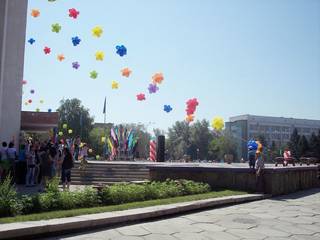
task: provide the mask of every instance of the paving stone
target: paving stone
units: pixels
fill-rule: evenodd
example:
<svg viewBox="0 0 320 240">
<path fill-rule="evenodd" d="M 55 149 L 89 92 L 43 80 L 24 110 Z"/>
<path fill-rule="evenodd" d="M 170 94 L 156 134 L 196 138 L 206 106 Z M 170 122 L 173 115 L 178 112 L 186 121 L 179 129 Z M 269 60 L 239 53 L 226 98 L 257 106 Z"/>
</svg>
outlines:
<svg viewBox="0 0 320 240">
<path fill-rule="evenodd" d="M 177 233 L 172 235 L 173 236 L 178 239 L 181 240 L 210 240 L 210 238 L 201 233 Z"/>
<path fill-rule="evenodd" d="M 240 229 L 229 229 L 225 231 L 227 232 L 234 235 L 240 237 L 238 238 L 253 239 L 263 239 L 267 237 L 266 235 L 262 233 L 258 233 L 250 230 Z"/>
<path fill-rule="evenodd" d="M 242 238 L 239 237 L 226 232 L 203 232 L 205 233 L 200 233 L 203 235 L 207 237 L 211 240 L 238 240 Z"/>
<path fill-rule="evenodd" d="M 148 240 L 178 240 L 174 237 L 169 235 L 161 234 L 150 234 L 152 235 L 144 236 L 143 239 Z"/>
<path fill-rule="evenodd" d="M 255 228 L 251 228 L 250 231 L 257 232 L 257 233 L 261 233 L 269 237 L 288 237 L 292 234 L 290 234 L 286 232 L 275 229 L 271 227 L 261 226 L 259 226 Z"/>
<path fill-rule="evenodd" d="M 307 217 L 299 216 L 297 217 L 280 217 L 279 219 L 280 221 L 284 221 L 292 223 L 301 224 L 312 224 L 316 222 L 315 219 L 316 218 L 311 217 Z"/>
<path fill-rule="evenodd" d="M 150 234 L 150 232 L 138 225 L 131 225 L 133 226 L 129 226 L 118 228 L 117 227 L 117 231 L 122 235 L 127 236 L 144 236 Z"/>
<path fill-rule="evenodd" d="M 274 226 L 272 227 L 278 230 L 283 231 L 284 231 L 290 234 L 299 234 L 303 235 L 303 234 L 307 235 L 311 235 L 317 233 L 314 231 L 309 229 L 305 229 L 300 227 L 296 225 L 280 225 L 278 226 Z"/>
<path fill-rule="evenodd" d="M 221 231 L 220 232 L 225 230 L 227 228 L 224 228 L 215 224 L 203 223 L 196 223 L 192 225 L 192 227 L 195 226 L 203 230 L 213 232 L 217 232 Z"/>
<path fill-rule="evenodd" d="M 302 235 L 295 235 L 290 238 L 293 240 L 319 240 L 319 237 L 318 236 Z"/>
<path fill-rule="evenodd" d="M 109 239 L 111 240 L 143 240 L 143 238 L 134 236 L 118 236 L 120 237 L 115 237 Z M 95 239 L 93 238 L 89 239 L 91 240 Z"/>
</svg>

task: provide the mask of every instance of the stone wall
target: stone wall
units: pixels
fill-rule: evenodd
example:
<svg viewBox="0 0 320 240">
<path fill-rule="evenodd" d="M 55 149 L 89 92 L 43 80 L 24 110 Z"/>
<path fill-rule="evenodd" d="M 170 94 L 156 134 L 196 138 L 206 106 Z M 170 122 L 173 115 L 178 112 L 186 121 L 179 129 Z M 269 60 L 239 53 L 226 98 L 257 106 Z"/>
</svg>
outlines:
<svg viewBox="0 0 320 240">
<path fill-rule="evenodd" d="M 220 188 L 224 188 L 242 190 L 252 192 L 256 192 L 256 178 L 254 170 L 247 168 L 227 168 L 178 166 L 149 166 L 150 172 L 150 180 L 163 181 L 168 178 L 173 179 L 186 179 L 208 183 L 213 189 Z M 308 166 L 306 167 L 274 168 L 265 169 L 265 172 L 263 176 L 263 186 L 264 192 L 274 195 L 280 195 L 316 187 L 320 187 L 320 181 L 318 177 L 319 169 L 317 166 Z"/>
</svg>

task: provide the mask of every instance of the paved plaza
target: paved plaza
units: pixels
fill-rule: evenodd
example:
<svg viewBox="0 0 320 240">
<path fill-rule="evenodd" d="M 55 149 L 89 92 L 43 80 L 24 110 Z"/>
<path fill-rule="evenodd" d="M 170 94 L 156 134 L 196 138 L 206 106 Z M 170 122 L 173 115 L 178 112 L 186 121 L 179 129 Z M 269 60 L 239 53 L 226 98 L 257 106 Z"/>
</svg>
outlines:
<svg viewBox="0 0 320 240">
<path fill-rule="evenodd" d="M 168 240 L 207 240 L 226 240 L 249 239 L 282 240 L 286 239 L 293 240 L 305 240 L 320 239 L 320 189 L 315 189 L 275 198 L 238 205 L 203 211 L 196 213 L 188 214 L 176 217 L 131 225 L 99 230 L 88 232 L 51 238 L 49 240 L 56 239 L 78 240 L 101 239 L 120 240 L 124 239 L 131 240 L 155 240 L 159 239 Z"/>
</svg>

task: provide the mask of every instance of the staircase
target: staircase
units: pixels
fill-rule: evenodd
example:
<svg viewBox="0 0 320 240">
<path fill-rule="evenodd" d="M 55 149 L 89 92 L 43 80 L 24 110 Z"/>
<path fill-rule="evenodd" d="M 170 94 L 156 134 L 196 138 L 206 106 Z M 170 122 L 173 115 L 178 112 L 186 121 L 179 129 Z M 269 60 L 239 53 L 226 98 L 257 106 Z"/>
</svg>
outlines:
<svg viewBox="0 0 320 240">
<path fill-rule="evenodd" d="M 74 167 L 72 170 L 72 175 L 71 179 L 72 181 L 72 185 L 104 185 L 108 184 L 108 185 L 121 182 L 137 182 L 149 180 L 149 169 L 145 166 L 149 165 L 147 164 L 131 162 L 122 163 L 112 162 L 104 162 L 90 161 L 87 165 L 85 170 L 79 170 L 80 163 L 76 162 Z"/>
</svg>

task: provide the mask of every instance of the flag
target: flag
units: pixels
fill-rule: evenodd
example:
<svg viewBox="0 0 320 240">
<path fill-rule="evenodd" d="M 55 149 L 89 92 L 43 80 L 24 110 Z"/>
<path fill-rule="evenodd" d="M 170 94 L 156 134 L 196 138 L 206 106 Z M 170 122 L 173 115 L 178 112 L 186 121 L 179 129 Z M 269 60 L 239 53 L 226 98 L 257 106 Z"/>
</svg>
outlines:
<svg viewBox="0 0 320 240">
<path fill-rule="evenodd" d="M 107 113 L 106 112 L 106 97 L 105 97 L 103 110 L 103 114 Z"/>
</svg>

